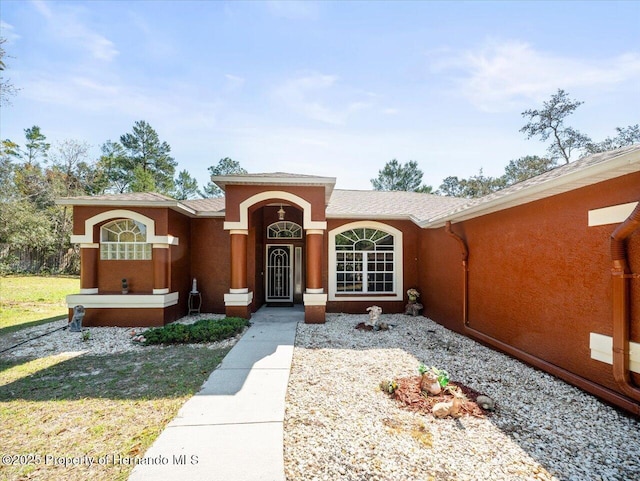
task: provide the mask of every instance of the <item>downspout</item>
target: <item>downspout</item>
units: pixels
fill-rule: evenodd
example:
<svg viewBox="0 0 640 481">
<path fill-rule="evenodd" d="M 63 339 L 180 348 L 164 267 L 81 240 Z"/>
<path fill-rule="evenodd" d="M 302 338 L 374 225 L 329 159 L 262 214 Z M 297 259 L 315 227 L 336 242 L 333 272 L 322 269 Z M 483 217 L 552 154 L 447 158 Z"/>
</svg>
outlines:
<svg viewBox="0 0 640 481">
<path fill-rule="evenodd" d="M 640 417 L 640 406 L 618 393 L 577 375 L 569 371 L 541 359 L 470 327 L 469 314 L 469 261 L 469 251 L 466 241 L 451 229 L 451 221 L 446 221 L 445 232 L 456 240 L 460 245 L 462 256 L 463 284 L 463 299 L 462 303 L 463 325 L 464 334 L 480 342 L 512 356 L 568 382 L 609 402 L 625 409 Z"/>
<path fill-rule="evenodd" d="M 629 369 L 629 334 L 631 321 L 630 302 L 630 279 L 640 277 L 640 275 L 631 273 L 627 257 L 625 242 L 640 226 L 640 202 L 627 219 L 615 229 L 611 236 L 611 244 L 613 303 L 612 307 L 613 313 L 613 376 L 623 393 L 635 400 L 640 402 L 640 389 L 634 385 Z"/>
</svg>

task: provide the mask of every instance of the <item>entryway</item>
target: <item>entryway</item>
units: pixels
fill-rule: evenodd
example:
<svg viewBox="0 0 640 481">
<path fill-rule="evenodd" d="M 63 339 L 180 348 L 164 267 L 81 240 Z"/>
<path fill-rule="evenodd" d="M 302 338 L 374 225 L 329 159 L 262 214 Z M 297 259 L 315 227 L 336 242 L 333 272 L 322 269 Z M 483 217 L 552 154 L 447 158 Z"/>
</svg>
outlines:
<svg viewBox="0 0 640 481">
<path fill-rule="evenodd" d="M 291 244 L 268 244 L 266 250 L 265 287 L 266 297 L 265 301 L 269 304 L 289 304 L 300 303 L 302 300 L 302 247 Z"/>
</svg>

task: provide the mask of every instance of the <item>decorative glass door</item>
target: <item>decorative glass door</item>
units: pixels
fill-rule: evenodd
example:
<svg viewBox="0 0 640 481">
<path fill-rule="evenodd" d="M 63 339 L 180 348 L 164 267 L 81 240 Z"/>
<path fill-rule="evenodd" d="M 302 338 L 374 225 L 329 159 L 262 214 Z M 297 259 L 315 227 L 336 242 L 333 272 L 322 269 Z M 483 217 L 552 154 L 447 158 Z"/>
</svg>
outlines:
<svg viewBox="0 0 640 481">
<path fill-rule="evenodd" d="M 292 245 L 267 245 L 267 251 L 266 282 L 266 302 L 293 302 L 293 291 L 292 287 L 293 281 L 292 256 Z"/>
</svg>

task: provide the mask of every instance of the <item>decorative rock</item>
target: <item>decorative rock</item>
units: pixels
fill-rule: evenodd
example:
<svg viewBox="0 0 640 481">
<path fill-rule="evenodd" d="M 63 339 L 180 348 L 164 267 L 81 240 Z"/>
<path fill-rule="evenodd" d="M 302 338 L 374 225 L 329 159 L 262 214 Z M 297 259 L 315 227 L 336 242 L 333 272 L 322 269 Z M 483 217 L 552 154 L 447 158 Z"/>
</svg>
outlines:
<svg viewBox="0 0 640 481">
<path fill-rule="evenodd" d="M 483 395 L 477 397 L 476 402 L 482 409 L 489 411 L 494 411 L 495 409 L 495 404 L 494 400 L 487 396 Z"/>
</svg>

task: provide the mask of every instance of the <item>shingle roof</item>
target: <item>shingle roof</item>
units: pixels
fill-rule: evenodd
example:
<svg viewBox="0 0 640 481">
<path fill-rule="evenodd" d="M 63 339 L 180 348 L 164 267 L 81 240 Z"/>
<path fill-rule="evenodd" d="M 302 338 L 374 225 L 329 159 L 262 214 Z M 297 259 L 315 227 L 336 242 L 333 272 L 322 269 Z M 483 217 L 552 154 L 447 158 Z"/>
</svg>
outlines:
<svg viewBox="0 0 640 481">
<path fill-rule="evenodd" d="M 447 220 L 455 220 L 460 221 L 559 194 L 607 180 L 630 173 L 640 171 L 640 145 L 636 144 L 611 151 L 591 155 L 579 160 L 560 166 L 542 174 L 480 198 L 471 200 L 448 211 L 443 212 L 422 225 L 432 227 L 443 224 Z"/>
<path fill-rule="evenodd" d="M 218 213 L 222 214 L 225 210 L 225 197 L 219 197 L 217 198 L 211 198 L 188 200 L 181 201 L 180 203 L 187 206 L 192 209 L 198 214 L 209 213 Z"/>
<path fill-rule="evenodd" d="M 346 190 L 334 190 L 326 212 L 328 218 L 411 218 L 417 222 L 426 221 L 442 213 L 467 203 L 469 199 L 464 199 L 413 192 L 395 191 L 368 191 Z"/>
</svg>

